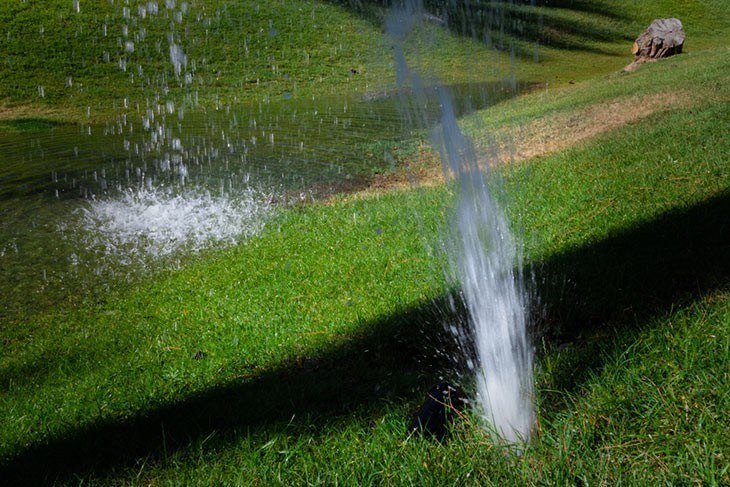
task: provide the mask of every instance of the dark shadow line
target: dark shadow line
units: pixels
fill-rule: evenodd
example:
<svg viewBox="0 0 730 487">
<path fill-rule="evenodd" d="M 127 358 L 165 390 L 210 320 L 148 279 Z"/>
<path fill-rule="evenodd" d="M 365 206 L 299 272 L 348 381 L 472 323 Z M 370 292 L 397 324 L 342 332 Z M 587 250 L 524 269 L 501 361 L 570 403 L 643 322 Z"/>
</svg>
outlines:
<svg viewBox="0 0 730 487">
<path fill-rule="evenodd" d="M 612 55 L 610 51 L 591 44 L 597 42 L 633 41 L 634 37 L 611 24 L 617 21 L 626 21 L 627 17 L 603 5 L 580 1 L 560 0 L 553 2 L 523 0 L 512 3 L 502 2 L 463 0 L 447 2 L 436 0 L 425 0 L 423 4 L 427 21 L 433 22 L 448 28 L 453 34 L 474 39 L 500 51 L 513 51 L 518 57 L 526 59 L 534 58 L 534 50 L 524 44 L 540 45 L 569 50 L 593 52 L 597 54 Z M 365 19 L 377 27 L 381 27 L 390 7 L 402 3 L 395 0 L 327 0 L 331 3 L 342 7 Z M 605 22 L 566 19 L 557 15 L 558 11 L 573 11 L 591 15 L 594 19 L 609 20 Z"/>
<path fill-rule="evenodd" d="M 694 300 L 708 291 L 723 287 L 730 273 L 730 191 L 726 191 L 691 207 L 671 210 L 650 221 L 629 229 L 615 232 L 606 239 L 574 249 L 568 249 L 544 261 L 531 265 L 531 273 L 542 277 L 537 284 L 538 292 L 544 304 L 544 315 L 548 321 L 542 325 L 552 337 L 577 336 L 596 327 L 604 327 L 612 323 L 619 326 L 656 315 L 659 311 Z"/>
<path fill-rule="evenodd" d="M 545 6 L 548 2 L 550 8 L 572 10 L 588 13 L 601 16 L 615 20 L 625 21 L 630 18 L 626 15 L 617 11 L 601 2 L 593 0 L 548 0 L 541 0 L 535 3 L 539 6 Z M 522 0 L 521 3 L 526 4 L 530 3 L 530 0 Z"/>
<path fill-rule="evenodd" d="M 283 364 L 276 369 L 227 383 L 123 420 L 107 419 L 78 428 L 71 428 L 62 436 L 23 449 L 0 465 L 0 479 L 23 485 L 42 484 L 77 476 L 110 475 L 116 470 L 146 461 L 156 461 L 217 433 L 223 445 L 255 432 L 296 420 L 298 427 L 311 431 L 367 410 L 373 416 L 386 402 L 415 403 L 441 372 L 454 366 L 447 357 L 454 355 L 450 339 L 442 330 L 446 320 L 459 321 L 449 310 L 449 295 L 436 299 L 364 327 L 362 333 L 316 358 Z M 586 334 L 605 329 L 632 329 L 645 320 L 728 285 L 730 273 L 730 239 L 727 216 L 730 212 L 730 191 L 687 208 L 671 211 L 635 227 L 614 234 L 601 241 L 565 251 L 530 267 L 540 279 L 537 286 L 543 303 L 543 313 L 538 326 L 542 335 L 553 342 L 578 341 Z M 567 377 L 561 388 L 566 391 L 575 390 L 587 376 L 603 367 L 598 355 L 583 375 Z"/>
<path fill-rule="evenodd" d="M 241 378 L 123 420 L 107 419 L 82 427 L 46 444 L 31 447 L 0 467 L 0 478 L 24 485 L 43 485 L 77 475 L 104 474 L 116 467 L 135 464 L 139 459 L 159 459 L 215 432 L 221 432 L 231 441 L 254 430 L 286 422 L 295 417 L 311 426 L 325 424 L 365 406 L 396 400 L 411 395 L 410 391 L 427 387 L 435 370 L 445 364 L 429 357 L 426 361 L 417 338 L 422 330 L 435 328 L 446 303 L 435 303 L 421 308 L 415 308 L 367 327 L 362 333 L 350 338 L 346 343 L 315 359 L 293 360 L 271 371 L 243 373 Z"/>
</svg>

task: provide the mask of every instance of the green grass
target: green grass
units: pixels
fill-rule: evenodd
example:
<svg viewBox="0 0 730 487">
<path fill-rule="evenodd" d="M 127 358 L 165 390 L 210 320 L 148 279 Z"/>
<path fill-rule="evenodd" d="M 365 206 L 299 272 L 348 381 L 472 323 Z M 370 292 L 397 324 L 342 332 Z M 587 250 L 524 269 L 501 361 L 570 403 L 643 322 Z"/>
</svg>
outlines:
<svg viewBox="0 0 730 487">
<path fill-rule="evenodd" d="M 0 130 L 7 133 L 31 133 L 44 132 L 52 129 L 60 124 L 59 122 L 44 118 L 19 118 L 6 121 L 0 121 Z"/>
<path fill-rule="evenodd" d="M 725 74 L 730 67 L 727 45 L 712 51 L 692 52 L 657 62 L 632 73 L 621 72 L 586 80 L 577 84 L 554 89 L 536 91 L 520 97 L 508 104 L 502 104 L 491 109 L 478 112 L 464 121 L 467 128 L 477 134 L 482 130 L 494 130 L 527 123 L 538 118 L 572 112 L 590 105 L 618 100 L 636 98 L 635 104 L 640 104 L 643 97 L 659 94 L 675 95 L 679 101 L 694 101 L 708 103 L 727 103 L 727 98 L 722 84 L 726 78 Z M 691 84 L 686 83 L 688 79 L 692 80 Z"/>
<path fill-rule="evenodd" d="M 159 103 L 174 99 L 178 106 L 209 108 L 281 98 L 286 92 L 302 99 L 379 90 L 394 83 L 390 42 L 380 29 L 385 10 L 368 2 L 322 2 L 307 0 L 262 2 L 219 0 L 192 0 L 169 11 L 161 1 L 158 15 L 139 16 L 138 3 L 130 4 L 127 17 L 123 5 L 103 0 L 84 0 L 77 14 L 68 0 L 28 1 L 2 3 L 0 17 L 4 29 L 0 49 L 0 102 L 4 108 L 0 118 L 19 118 L 31 107 L 35 117 L 78 122 L 112 120 L 121 112 L 141 113 Z M 518 81 L 559 86 L 616 71 L 630 62 L 630 43 L 654 18 L 673 15 L 685 21 L 688 53 L 721 46 L 727 36 L 730 17 L 724 1 L 655 2 L 638 4 L 622 0 L 596 2 L 550 2 L 540 6 L 499 7 L 492 17 L 503 19 L 504 29 L 494 21 L 485 25 L 474 23 L 475 15 L 453 12 L 452 32 L 429 25 L 406 47 L 411 61 L 447 83 L 480 83 L 514 75 Z M 175 74 L 169 53 L 169 35 L 187 53 L 189 80 Z M 135 42 L 133 53 L 124 51 L 126 41 Z M 126 59 L 126 71 L 120 69 L 119 59 Z"/>
<path fill-rule="evenodd" d="M 540 95 L 526 103 L 524 98 L 513 103 L 477 114 L 474 134 L 477 138 L 480 130 L 490 130 L 490 122 L 507 112 L 512 120 L 530 120 L 536 113 L 545 114 L 533 103 L 550 105 L 554 113 L 625 97 L 634 94 L 647 95 L 664 92 L 678 79 L 691 79 L 697 98 L 690 106 L 658 114 L 630 125 L 592 145 L 590 153 L 580 146 L 544 159 L 560 161 L 566 171 L 557 171 L 537 158 L 510 180 L 510 195 L 519 201 L 518 207 L 551 207 L 553 212 L 533 217 L 529 211 L 522 215 L 523 226 L 529 229 L 552 229 L 544 234 L 547 239 L 540 247 L 549 253 L 561 248 L 583 245 L 596 238 L 606 238 L 616 227 L 614 214 L 623 215 L 620 226 L 631 227 L 638 221 L 654 218 L 681 203 L 696 201 L 699 195 L 717 193 L 727 188 L 727 138 L 724 133 L 728 120 L 728 102 L 730 98 L 727 87 L 730 50 L 719 53 L 689 56 L 671 63 L 658 63 L 641 72 L 616 79 L 611 78 L 579 86 L 571 93 L 565 91 L 547 101 Z M 524 191 L 521 185 L 538 184 L 551 181 L 553 186 Z M 687 161 L 693 161 L 695 174 L 691 175 L 685 173 Z M 592 223 L 584 227 L 576 223 L 577 219 L 589 219 Z M 585 188 L 591 191 L 575 198 Z"/>
<path fill-rule="evenodd" d="M 226 103 L 257 100 L 289 91 L 298 96 L 324 95 L 335 87 L 346 87 L 353 77 L 352 69 L 364 73 L 352 83 L 364 87 L 381 73 L 366 73 L 364 68 L 385 48 L 372 41 L 380 36 L 373 25 L 338 8 L 312 1 L 238 2 L 214 0 L 184 2 L 189 7 L 183 14 L 180 1 L 172 11 L 159 1 L 159 15 L 139 16 L 137 3 L 128 7 L 130 13 L 126 17 L 123 5 L 103 0 L 83 2 L 79 13 L 73 11 L 71 1 L 55 0 L 46 2 L 10 2 L 0 7 L 0 19 L 6 27 L 0 49 L 2 53 L 0 99 L 10 106 L 32 103 L 51 108 L 62 108 L 71 120 L 86 121 L 86 108 L 91 107 L 91 120 L 105 120 L 122 110 L 126 97 L 128 110 L 143 112 L 149 105 L 171 99 L 190 107 L 198 103 L 207 108 Z M 169 34 L 187 55 L 190 80 L 176 74 L 170 59 Z M 135 42 L 134 52 L 125 52 L 126 41 Z M 126 72 L 120 68 L 119 59 L 127 60 Z M 39 96 L 39 86 L 43 87 L 44 97 Z M 183 16 L 176 20 L 175 11 Z"/>
<path fill-rule="evenodd" d="M 162 484 L 166 485 L 344 483 L 426 484 L 725 484 L 730 481 L 727 461 L 729 335 L 727 220 L 730 187 L 726 57 L 726 53 L 677 59 L 685 78 L 715 94 L 704 102 L 660 114 L 566 151 L 505 170 L 505 195 L 512 218 L 523 234 L 537 296 L 539 434 L 518 457 L 493 444 L 473 418 L 457 422 L 451 441 L 441 444 L 404 435 L 410 412 L 422 401 L 427 387 L 453 367 L 434 353 L 448 344 L 441 323 L 450 319 L 438 257 L 426 251 L 445 223 L 452 194 L 442 187 L 320 203 L 280 213 L 262 234 L 237 247 L 207 253 L 182 268 L 76 305 L 52 309 L 0 329 L 3 349 L 0 359 L 0 477 L 22 482 Z M 573 107 L 661 83 L 669 65 L 658 62 L 633 75 L 592 82 L 593 97 L 582 86 L 560 94 L 562 106 Z M 534 117 L 533 107 L 518 100 L 504 109 L 519 119 Z"/>
</svg>

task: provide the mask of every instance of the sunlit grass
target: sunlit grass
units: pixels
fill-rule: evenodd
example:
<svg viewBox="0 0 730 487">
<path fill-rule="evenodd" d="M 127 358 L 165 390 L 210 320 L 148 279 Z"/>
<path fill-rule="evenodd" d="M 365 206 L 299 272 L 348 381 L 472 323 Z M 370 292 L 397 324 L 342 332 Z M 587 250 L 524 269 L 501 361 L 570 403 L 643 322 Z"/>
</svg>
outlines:
<svg viewBox="0 0 730 487">
<path fill-rule="evenodd" d="M 475 419 L 459 422 L 450 442 L 437 444 L 404 435 L 409 414 L 449 364 L 433 354 L 441 346 L 441 323 L 448 318 L 438 255 L 427 251 L 447 219 L 451 195 L 445 187 L 332 200 L 282 212 L 260 235 L 237 247 L 205 254 L 187 266 L 74 307 L 49 311 L 2 330 L 2 454 L 5 473 L 15 479 L 114 482 L 176 484 L 316 483 L 590 483 L 627 481 L 641 483 L 727 482 L 726 440 L 728 375 L 727 233 L 722 224 L 728 209 L 727 114 L 723 104 L 707 103 L 662 113 L 576 148 L 506 170 L 505 190 L 510 212 L 524 236 L 537 294 L 539 433 L 521 456 L 507 455 L 490 441 Z M 723 87 L 725 74 L 717 69 L 713 79 Z"/>
<path fill-rule="evenodd" d="M 362 94 L 393 86 L 395 80 L 391 44 L 380 23 L 386 11 L 367 2 L 321 2 L 310 0 L 261 2 L 212 0 L 180 2 L 171 10 L 159 1 L 159 14 L 140 16 L 137 4 L 128 6 L 102 0 L 85 1 L 77 13 L 69 0 L 53 0 L 45 2 L 7 2 L 0 6 L 0 21 L 6 26 L 0 65 L 0 119 L 20 117 L 30 111 L 57 120 L 105 122 L 124 112 L 142 114 L 153 105 L 174 99 L 179 107 L 213 109 L 236 103 L 256 103 L 290 94 L 303 99 L 349 93 Z M 630 43 L 655 17 L 678 16 L 684 21 L 688 37 L 686 52 L 694 52 L 723 45 L 730 19 L 724 2 L 656 2 L 637 4 L 621 1 L 596 2 L 548 3 L 539 7 L 498 7 L 508 25 L 486 37 L 480 34 L 473 17 L 456 17 L 451 31 L 426 23 L 416 43 L 408 48 L 410 60 L 447 84 L 498 81 L 513 75 L 518 81 L 556 87 L 617 71 L 631 61 Z M 184 49 L 188 62 L 189 81 L 176 74 L 169 55 L 170 38 Z M 135 43 L 133 52 L 125 50 L 127 41 Z"/>
</svg>

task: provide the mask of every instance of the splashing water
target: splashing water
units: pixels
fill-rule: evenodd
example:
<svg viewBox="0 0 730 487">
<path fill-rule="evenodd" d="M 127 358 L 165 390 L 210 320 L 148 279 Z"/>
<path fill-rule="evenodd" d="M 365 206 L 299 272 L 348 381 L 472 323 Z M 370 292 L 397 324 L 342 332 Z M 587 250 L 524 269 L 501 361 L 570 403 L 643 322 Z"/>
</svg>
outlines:
<svg viewBox="0 0 730 487">
<path fill-rule="evenodd" d="M 90 248 L 123 259 L 127 256 L 132 255 L 156 258 L 176 253 L 181 250 L 196 251 L 214 244 L 230 244 L 242 237 L 250 236 L 260 231 L 271 208 L 266 196 L 252 189 L 235 196 L 214 196 L 207 192 L 190 190 L 176 195 L 161 189 L 127 190 L 118 197 L 90 201 L 88 205 L 80 211 L 80 226 L 84 234 L 85 244 Z"/>
<path fill-rule="evenodd" d="M 477 401 L 485 418 L 493 425 L 496 434 L 508 442 L 527 441 L 534 421 L 532 398 L 533 393 L 532 349 L 527 332 L 528 317 L 526 292 L 524 288 L 520 255 L 504 214 L 492 195 L 488 183 L 487 169 L 481 169 L 472 145 L 459 129 L 448 94 L 442 91 L 441 101 L 443 111 L 440 125 L 434 132 L 434 140 L 439 149 L 443 163 L 458 183 L 458 201 L 447 245 L 452 269 L 461 287 L 469 318 L 478 366 L 475 372 Z"/>
<path fill-rule="evenodd" d="M 505 215 L 490 191 L 488 167 L 481 167 L 473 146 L 458 126 L 451 97 L 447 90 L 438 88 L 441 117 L 432 133 L 432 143 L 439 151 L 446 176 L 455 178 L 458 201 L 445 245 L 450 266 L 446 275 L 461 288 L 461 296 L 468 312 L 469 329 L 460 331 L 458 327 L 450 326 L 461 343 L 472 343 L 476 357 L 468 357 L 469 362 L 476 358 L 476 365 L 473 369 L 476 388 L 476 402 L 479 412 L 489 423 L 496 437 L 510 443 L 529 440 L 534 421 L 533 396 L 533 351 L 528 335 L 528 301 L 523 282 L 521 256 Z M 403 48 L 405 38 L 424 16 L 420 1 L 412 1 L 392 10 L 385 27 L 395 40 L 397 75 L 400 84 L 409 83 L 415 92 L 424 92 L 424 86 L 419 76 L 408 68 Z M 426 124 L 430 123 L 418 105 L 411 107 L 411 118 Z"/>
</svg>

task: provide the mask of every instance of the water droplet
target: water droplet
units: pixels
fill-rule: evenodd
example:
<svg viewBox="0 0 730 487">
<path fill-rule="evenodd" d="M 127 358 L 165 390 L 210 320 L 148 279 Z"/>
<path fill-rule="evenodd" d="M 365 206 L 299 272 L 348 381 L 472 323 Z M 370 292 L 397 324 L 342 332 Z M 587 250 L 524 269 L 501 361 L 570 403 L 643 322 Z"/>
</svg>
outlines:
<svg viewBox="0 0 730 487">
<path fill-rule="evenodd" d="M 170 58 L 173 65 L 175 74 L 179 76 L 184 68 L 187 68 L 187 58 L 183 50 L 178 44 L 172 43 L 169 48 L 170 54 Z"/>
</svg>

